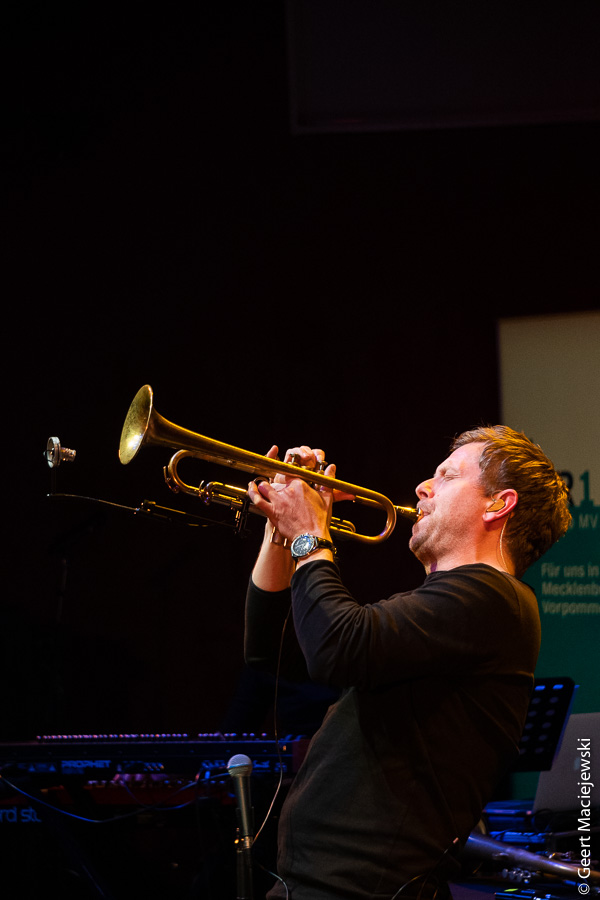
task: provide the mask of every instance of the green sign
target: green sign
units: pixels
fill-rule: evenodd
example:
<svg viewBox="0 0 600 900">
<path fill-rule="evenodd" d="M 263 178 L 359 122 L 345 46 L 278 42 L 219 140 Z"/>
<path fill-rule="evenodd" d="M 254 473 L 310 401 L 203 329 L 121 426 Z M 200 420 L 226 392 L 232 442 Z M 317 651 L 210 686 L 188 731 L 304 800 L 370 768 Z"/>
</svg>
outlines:
<svg viewBox="0 0 600 900">
<path fill-rule="evenodd" d="M 579 506 L 572 508 L 573 522 L 567 534 L 527 571 L 523 580 L 534 588 L 538 599 L 542 628 L 542 644 L 536 672 L 537 677 L 570 676 L 579 686 L 573 712 L 600 712 L 600 506 L 596 506 L 590 498 L 589 472 L 585 472 L 581 477 L 584 488 L 584 496 Z M 563 473 L 569 484 L 570 473 Z"/>
</svg>

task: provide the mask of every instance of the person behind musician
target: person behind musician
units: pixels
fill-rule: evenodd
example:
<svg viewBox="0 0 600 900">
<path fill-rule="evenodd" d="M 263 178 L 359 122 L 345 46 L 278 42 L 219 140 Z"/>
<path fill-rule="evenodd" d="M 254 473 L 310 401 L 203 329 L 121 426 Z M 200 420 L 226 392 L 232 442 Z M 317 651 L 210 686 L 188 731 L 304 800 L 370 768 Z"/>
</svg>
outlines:
<svg viewBox="0 0 600 900">
<path fill-rule="evenodd" d="M 569 528 L 568 489 L 542 450 L 522 434 L 502 425 L 467 431 L 454 440 L 449 457 L 416 490 L 421 517 L 413 526 L 409 547 L 426 568 L 422 586 L 366 605 L 357 603 L 341 581 L 330 533 L 332 493 L 295 478 L 249 485 L 249 498 L 270 520 L 249 584 L 246 608 L 245 656 L 250 665 L 280 671 L 281 676 L 305 678 L 342 690 L 340 699 L 331 706 L 286 797 L 280 818 L 277 880 L 267 897 L 297 900 L 357 900 L 449 896 L 448 881 L 461 870 L 457 856 L 515 755 L 526 716 L 540 641 L 540 623 L 535 595 L 520 577 Z M 314 469 L 325 454 L 304 446 L 287 452 L 286 462 L 296 453 L 302 465 Z M 335 476 L 335 466 L 329 465 L 325 474 Z"/>
</svg>

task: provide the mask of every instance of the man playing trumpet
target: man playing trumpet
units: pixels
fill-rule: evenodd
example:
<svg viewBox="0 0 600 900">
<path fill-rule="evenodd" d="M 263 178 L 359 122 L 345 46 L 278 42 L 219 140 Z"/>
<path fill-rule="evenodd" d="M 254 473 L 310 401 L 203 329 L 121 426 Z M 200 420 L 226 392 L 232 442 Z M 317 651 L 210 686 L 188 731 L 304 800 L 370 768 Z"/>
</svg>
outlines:
<svg viewBox="0 0 600 900">
<path fill-rule="evenodd" d="M 269 520 L 247 593 L 245 653 L 248 664 L 276 671 L 283 677 L 315 681 L 341 690 L 340 699 L 330 708 L 286 797 L 279 826 L 278 880 L 268 897 L 296 900 L 358 900 L 404 897 L 447 897 L 447 882 L 460 870 L 456 857 L 515 755 L 526 716 L 540 641 L 540 622 L 534 592 L 520 580 L 524 572 L 567 530 L 570 520 L 566 485 L 540 448 L 523 435 L 502 425 L 465 432 L 454 441 L 449 457 L 416 490 L 420 517 L 413 526 L 409 546 L 427 572 L 422 586 L 367 605 L 357 602 L 341 582 L 329 529 L 333 497 L 327 488 L 314 489 L 304 480 L 279 475 L 272 481 L 249 485 L 249 499 Z M 303 446 L 285 454 L 309 469 L 318 468 L 324 452 Z M 291 603 L 292 621 L 284 629 Z M 332 464 L 324 474 L 335 476 Z"/>
</svg>

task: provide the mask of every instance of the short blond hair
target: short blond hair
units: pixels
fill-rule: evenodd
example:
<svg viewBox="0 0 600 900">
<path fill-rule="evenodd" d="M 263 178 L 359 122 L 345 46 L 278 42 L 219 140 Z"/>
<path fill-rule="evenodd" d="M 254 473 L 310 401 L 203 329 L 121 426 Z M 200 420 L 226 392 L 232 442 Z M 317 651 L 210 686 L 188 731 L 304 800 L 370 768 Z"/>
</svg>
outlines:
<svg viewBox="0 0 600 900">
<path fill-rule="evenodd" d="M 524 434 L 502 425 L 479 427 L 463 433 L 453 440 L 451 451 L 466 444 L 478 442 L 483 444 L 479 462 L 482 488 L 490 495 L 505 489 L 514 489 L 518 495 L 518 502 L 507 523 L 505 534 L 505 541 L 519 577 L 551 547 L 568 529 L 572 519 L 569 507 L 568 489 L 564 481 L 542 449 Z"/>
</svg>

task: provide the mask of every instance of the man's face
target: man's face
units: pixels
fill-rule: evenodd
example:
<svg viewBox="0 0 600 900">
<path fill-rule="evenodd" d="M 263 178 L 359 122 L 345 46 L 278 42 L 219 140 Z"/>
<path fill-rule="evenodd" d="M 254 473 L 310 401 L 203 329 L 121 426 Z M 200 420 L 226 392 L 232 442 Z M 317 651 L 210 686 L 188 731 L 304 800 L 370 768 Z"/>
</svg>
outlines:
<svg viewBox="0 0 600 900">
<path fill-rule="evenodd" d="M 425 567 L 428 572 L 451 568 L 461 564 L 477 561 L 477 540 L 484 528 L 483 515 L 491 501 L 481 486 L 479 462 L 483 443 L 470 443 L 456 449 L 437 469 L 433 477 L 419 484 L 415 490 L 419 498 L 418 506 L 423 512 L 422 518 L 414 525 L 409 547 Z"/>
</svg>

